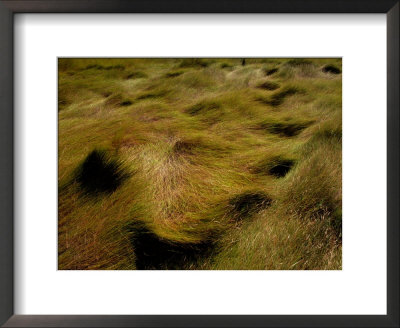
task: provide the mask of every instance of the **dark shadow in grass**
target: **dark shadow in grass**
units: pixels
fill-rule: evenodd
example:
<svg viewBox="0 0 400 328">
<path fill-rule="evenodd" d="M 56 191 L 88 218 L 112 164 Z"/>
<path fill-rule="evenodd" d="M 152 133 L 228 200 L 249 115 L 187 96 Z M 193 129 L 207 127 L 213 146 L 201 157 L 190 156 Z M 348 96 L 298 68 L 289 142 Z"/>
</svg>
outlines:
<svg viewBox="0 0 400 328">
<path fill-rule="evenodd" d="M 120 106 L 125 106 L 123 107 L 130 106 L 132 103 L 132 101 L 128 100 L 123 100 L 120 104 Z"/>
<path fill-rule="evenodd" d="M 273 163 L 269 169 L 269 174 L 270 174 L 278 178 L 284 177 L 291 169 L 295 163 L 293 160 L 287 159 L 280 159 L 275 162 L 277 163 Z"/>
<path fill-rule="evenodd" d="M 225 68 L 231 68 L 234 66 L 228 63 L 225 62 L 220 64 L 220 68 L 224 69 Z"/>
<path fill-rule="evenodd" d="M 82 190 L 87 194 L 108 193 L 114 192 L 129 175 L 124 170 L 121 163 L 118 159 L 109 157 L 106 151 L 96 149 L 91 152 L 79 166 L 76 171 L 76 180 L 79 184 Z"/>
<path fill-rule="evenodd" d="M 295 123 L 294 121 L 293 123 L 289 122 L 263 122 L 261 125 L 261 129 L 264 129 L 271 133 L 281 135 L 279 136 L 290 137 L 297 136 L 302 130 L 308 127 L 311 123 L 309 122 Z"/>
<path fill-rule="evenodd" d="M 327 65 L 323 67 L 322 70 L 324 73 L 339 74 L 341 73 L 341 70 L 335 66 L 333 65 Z"/>
<path fill-rule="evenodd" d="M 135 222 L 129 225 L 128 230 L 131 236 L 131 243 L 134 250 L 136 259 L 135 263 L 138 270 L 148 270 L 152 269 L 161 270 L 180 270 L 189 268 L 201 258 L 210 255 L 214 247 L 214 244 L 211 240 L 200 243 L 182 243 L 174 242 L 161 238 L 149 229 L 142 223 Z"/>
<path fill-rule="evenodd" d="M 143 100 L 154 99 L 163 97 L 168 94 L 168 91 L 164 90 L 162 90 L 158 91 L 150 92 L 142 94 L 135 99 L 139 100 Z"/>
<path fill-rule="evenodd" d="M 196 115 L 214 110 L 217 110 L 221 108 L 221 104 L 215 101 L 202 101 L 186 109 L 185 112 L 191 115 Z"/>
<path fill-rule="evenodd" d="M 144 72 L 138 71 L 134 71 L 136 72 L 131 72 L 126 75 L 125 78 L 126 79 L 135 79 L 146 78 L 147 76 Z"/>
<path fill-rule="evenodd" d="M 109 92 L 105 93 L 104 92 L 104 96 L 108 99 L 106 99 L 105 104 L 107 106 L 114 107 L 118 106 L 123 107 L 130 106 L 133 102 L 129 99 L 123 98 L 120 94 L 116 94 L 111 96 Z"/>
<path fill-rule="evenodd" d="M 268 158 L 259 162 L 253 169 L 253 173 L 260 174 L 267 174 L 272 175 L 278 178 L 282 178 L 291 170 L 295 163 L 295 161 L 291 159 L 280 157 L 282 156 L 277 156 L 272 158 Z"/>
<path fill-rule="evenodd" d="M 241 221 L 245 218 L 251 216 L 260 211 L 266 208 L 271 205 L 272 199 L 266 193 L 259 191 L 248 191 L 231 198 L 228 205 L 229 212 L 233 217 L 236 221 Z"/>
<path fill-rule="evenodd" d="M 277 71 L 278 73 L 278 68 L 272 68 L 270 69 L 264 69 L 264 72 L 266 76 L 270 76 L 276 73 Z"/>
<path fill-rule="evenodd" d="M 64 109 L 69 105 L 72 103 L 72 102 L 66 99 L 67 98 L 59 97 L 58 102 L 58 111 L 60 111 Z"/>
<path fill-rule="evenodd" d="M 181 71 L 172 71 L 174 72 L 169 72 L 165 74 L 165 77 L 168 78 L 174 78 L 179 76 L 183 74 L 185 72 Z"/>
<path fill-rule="evenodd" d="M 277 83 L 269 81 L 266 81 L 257 85 L 257 88 L 261 89 L 266 90 L 272 91 L 277 89 L 281 86 Z"/>
<path fill-rule="evenodd" d="M 338 237 L 341 242 L 342 238 L 342 209 L 340 208 L 336 208 L 338 209 L 334 210 L 331 216 L 330 223 L 330 225 L 332 229 L 335 233 L 337 237 Z"/>
<path fill-rule="evenodd" d="M 300 91 L 298 88 L 294 87 L 286 87 L 281 90 L 273 94 L 270 98 L 265 101 L 266 103 L 276 107 L 282 104 L 287 97 L 290 96 L 291 96 L 301 92 Z"/>
</svg>

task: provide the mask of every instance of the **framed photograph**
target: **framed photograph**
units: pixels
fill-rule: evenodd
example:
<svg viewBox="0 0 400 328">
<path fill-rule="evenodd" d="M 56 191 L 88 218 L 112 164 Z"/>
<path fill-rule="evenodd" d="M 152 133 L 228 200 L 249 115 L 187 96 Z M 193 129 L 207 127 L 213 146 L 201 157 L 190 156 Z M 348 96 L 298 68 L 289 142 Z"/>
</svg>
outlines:
<svg viewBox="0 0 400 328">
<path fill-rule="evenodd" d="M 245 1 L 188 3 L 180 1 L 0 1 L 1 136 L 0 323 L 6 327 L 135 327 L 164 326 L 303 327 L 353 326 L 399 327 L 399 204 L 399 1 Z"/>
</svg>

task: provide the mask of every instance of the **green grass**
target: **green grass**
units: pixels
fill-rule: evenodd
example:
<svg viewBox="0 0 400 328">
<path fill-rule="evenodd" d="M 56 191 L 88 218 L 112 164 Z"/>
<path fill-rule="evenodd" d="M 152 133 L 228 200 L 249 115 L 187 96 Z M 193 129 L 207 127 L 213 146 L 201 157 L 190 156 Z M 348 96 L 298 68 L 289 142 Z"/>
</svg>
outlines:
<svg viewBox="0 0 400 328">
<path fill-rule="evenodd" d="M 342 267 L 341 160 L 342 148 L 341 59 L 323 59 L 247 58 L 244 67 L 241 58 L 127 59 L 59 59 L 59 143 L 58 180 L 59 184 L 58 269 L 206 269 L 336 270 Z"/>
</svg>

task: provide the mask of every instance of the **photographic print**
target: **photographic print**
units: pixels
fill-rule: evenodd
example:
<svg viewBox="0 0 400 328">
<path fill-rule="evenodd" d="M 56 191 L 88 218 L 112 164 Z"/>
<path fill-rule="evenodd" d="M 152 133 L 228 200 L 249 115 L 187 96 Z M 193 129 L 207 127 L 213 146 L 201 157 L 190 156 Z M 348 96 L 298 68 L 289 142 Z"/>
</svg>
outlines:
<svg viewBox="0 0 400 328">
<path fill-rule="evenodd" d="M 342 270 L 342 58 L 58 58 L 58 270 Z"/>
</svg>

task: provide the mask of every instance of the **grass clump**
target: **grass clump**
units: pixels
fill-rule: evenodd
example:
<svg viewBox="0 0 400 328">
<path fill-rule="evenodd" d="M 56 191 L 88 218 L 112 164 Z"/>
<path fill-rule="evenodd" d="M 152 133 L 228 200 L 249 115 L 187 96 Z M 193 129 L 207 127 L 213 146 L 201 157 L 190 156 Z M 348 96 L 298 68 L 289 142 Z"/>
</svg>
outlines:
<svg viewBox="0 0 400 328">
<path fill-rule="evenodd" d="M 110 157 L 105 150 L 96 149 L 91 151 L 77 169 L 76 176 L 76 180 L 84 191 L 91 194 L 102 192 L 110 193 L 116 190 L 127 177 L 127 175 L 124 171 L 121 161 L 115 158 Z"/>
<path fill-rule="evenodd" d="M 337 67 L 335 65 L 329 64 L 330 65 L 325 65 L 322 69 L 322 70 L 324 73 L 339 74 L 341 73 L 341 70 Z"/>
</svg>

